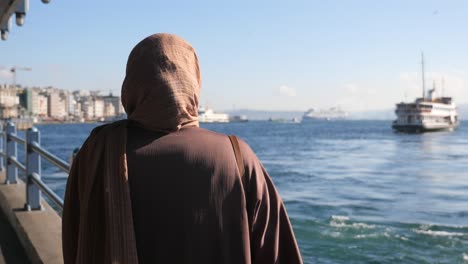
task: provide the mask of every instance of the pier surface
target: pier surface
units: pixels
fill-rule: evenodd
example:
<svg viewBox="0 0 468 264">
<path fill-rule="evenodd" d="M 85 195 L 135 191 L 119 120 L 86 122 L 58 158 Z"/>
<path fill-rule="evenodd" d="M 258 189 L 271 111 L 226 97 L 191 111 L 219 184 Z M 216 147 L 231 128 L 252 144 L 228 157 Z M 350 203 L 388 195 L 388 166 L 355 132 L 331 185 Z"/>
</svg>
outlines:
<svg viewBox="0 0 468 264">
<path fill-rule="evenodd" d="M 27 263 L 31 263 L 27 257 L 26 253 L 19 240 L 15 232 L 2 210 L 0 210 L 0 264 L 18 263 L 19 264 Z"/>
<path fill-rule="evenodd" d="M 42 210 L 30 211 L 25 211 L 24 206 L 26 199 L 26 186 L 24 182 L 19 180 L 18 184 L 5 184 L 5 172 L 0 170 L 0 264 L 5 263 L 63 263 L 63 258 L 61 244 L 61 218 L 45 200 L 41 200 Z"/>
</svg>

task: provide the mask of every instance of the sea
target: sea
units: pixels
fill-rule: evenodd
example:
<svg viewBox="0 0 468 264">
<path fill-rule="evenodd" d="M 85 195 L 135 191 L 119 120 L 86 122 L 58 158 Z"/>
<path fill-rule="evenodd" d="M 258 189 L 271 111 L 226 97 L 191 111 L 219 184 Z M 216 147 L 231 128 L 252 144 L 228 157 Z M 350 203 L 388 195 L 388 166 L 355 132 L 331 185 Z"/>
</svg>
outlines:
<svg viewBox="0 0 468 264">
<path fill-rule="evenodd" d="M 338 121 L 299 123 L 253 121 L 244 123 L 201 124 L 205 128 L 227 134 L 234 134 L 245 140 L 256 153 L 273 180 L 286 206 L 305 263 L 468 263 L 468 122 L 463 122 L 455 132 L 437 132 L 421 134 L 404 134 L 392 132 L 391 121 Z M 93 128 L 100 124 L 63 124 L 59 125 L 38 125 L 41 135 L 41 144 L 51 152 L 68 161 L 74 149 L 80 146 Z M 43 180 L 63 198 L 67 175 L 43 160 Z"/>
</svg>

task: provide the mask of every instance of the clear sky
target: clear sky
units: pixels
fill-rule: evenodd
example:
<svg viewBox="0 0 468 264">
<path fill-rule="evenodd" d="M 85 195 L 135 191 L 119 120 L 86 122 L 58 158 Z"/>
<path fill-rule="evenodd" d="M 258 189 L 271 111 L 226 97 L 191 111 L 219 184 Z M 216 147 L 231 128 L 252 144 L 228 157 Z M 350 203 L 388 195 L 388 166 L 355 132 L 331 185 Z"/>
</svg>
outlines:
<svg viewBox="0 0 468 264">
<path fill-rule="evenodd" d="M 348 111 L 391 109 L 396 102 L 413 99 L 421 94 L 420 53 L 424 51 L 426 59 L 426 83 L 432 87 L 433 80 L 440 89 L 441 79 L 445 79 L 445 95 L 452 95 L 458 103 L 468 103 L 468 1 L 432 0 L 354 1 L 202 1 L 163 1 L 53 0 L 47 6 L 39 0 L 31 0 L 24 27 L 13 26 L 7 42 L 0 42 L 0 67 L 25 66 L 34 68 L 31 72 L 17 72 L 18 83 L 29 86 L 53 86 L 69 90 L 84 89 L 110 91 L 119 95 L 128 55 L 135 44 L 148 35 L 159 32 L 175 33 L 189 41 L 197 51 L 200 59 L 203 79 L 201 102 L 221 111 L 244 108 L 270 110 L 305 110 L 311 107 L 321 108 L 339 106 Z M 0 70 L 0 83 L 11 83 L 11 77 L 7 70 Z"/>
</svg>

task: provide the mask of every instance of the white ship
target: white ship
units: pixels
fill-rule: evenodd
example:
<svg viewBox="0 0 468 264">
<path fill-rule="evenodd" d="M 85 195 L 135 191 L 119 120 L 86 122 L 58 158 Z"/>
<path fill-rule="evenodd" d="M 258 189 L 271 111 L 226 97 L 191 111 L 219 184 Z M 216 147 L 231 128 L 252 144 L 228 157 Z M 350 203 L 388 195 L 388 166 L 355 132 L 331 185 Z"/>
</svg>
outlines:
<svg viewBox="0 0 468 264">
<path fill-rule="evenodd" d="M 229 117 L 229 122 L 247 122 L 249 121 L 247 116 L 245 115 L 233 115 L 235 116 L 230 117 L 232 116 Z"/>
<path fill-rule="evenodd" d="M 225 123 L 229 122 L 229 115 L 224 113 L 217 113 L 212 110 L 214 109 L 200 107 L 198 110 L 198 119 L 200 123 Z"/>
<path fill-rule="evenodd" d="M 422 98 L 417 98 L 413 103 L 404 103 L 404 102 L 397 104 L 395 114 L 397 115 L 397 119 L 393 122 L 392 127 L 394 129 L 401 132 L 411 132 L 416 133 L 432 131 L 445 130 L 453 131 L 459 124 L 459 121 L 457 112 L 457 108 L 451 97 L 437 97 L 435 83 L 433 89 L 429 90 L 427 97 L 425 92 L 424 69 L 424 60 L 422 56 L 422 79 L 423 93 Z"/>
<path fill-rule="evenodd" d="M 305 112 L 302 118 L 302 122 L 305 122 L 315 120 L 339 120 L 344 119 L 347 117 L 347 113 L 339 108 L 340 107 L 332 107 L 332 108 L 325 110 L 317 110 L 312 108 Z"/>
</svg>

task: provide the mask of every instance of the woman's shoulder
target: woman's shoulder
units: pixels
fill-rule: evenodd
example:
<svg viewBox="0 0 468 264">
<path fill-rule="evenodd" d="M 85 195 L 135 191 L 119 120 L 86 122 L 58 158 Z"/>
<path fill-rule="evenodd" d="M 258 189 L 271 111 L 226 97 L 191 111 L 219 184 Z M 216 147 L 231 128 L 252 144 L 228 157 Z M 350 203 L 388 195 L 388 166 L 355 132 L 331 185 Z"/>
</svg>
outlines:
<svg viewBox="0 0 468 264">
<path fill-rule="evenodd" d="M 126 122 L 126 120 L 120 120 L 115 122 L 101 125 L 96 127 L 91 131 L 89 135 L 85 141 L 82 145 L 81 149 L 82 149 L 88 146 L 94 146 L 97 142 L 102 140 L 104 139 L 115 132 L 118 127 L 125 126 Z"/>
<path fill-rule="evenodd" d="M 89 137 L 96 136 L 103 133 L 104 131 L 108 131 L 108 130 L 117 128 L 123 126 L 124 126 L 127 124 L 127 120 L 120 120 L 110 123 L 109 123 L 95 127 L 91 132 Z"/>
<path fill-rule="evenodd" d="M 258 159 L 255 153 L 246 140 L 244 140 L 241 136 L 235 135 L 237 139 L 239 146 L 240 150 L 245 161 L 250 163 L 253 162 L 258 162 Z M 197 128 L 197 131 L 205 136 L 209 137 L 214 141 L 219 143 L 220 145 L 223 141 L 227 148 L 232 148 L 232 146 L 231 142 L 228 137 L 230 135 L 222 133 L 202 128 Z"/>
</svg>

